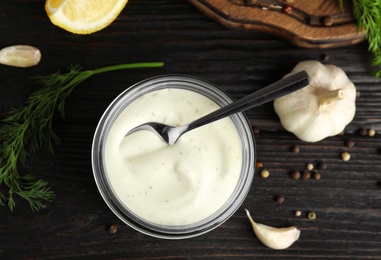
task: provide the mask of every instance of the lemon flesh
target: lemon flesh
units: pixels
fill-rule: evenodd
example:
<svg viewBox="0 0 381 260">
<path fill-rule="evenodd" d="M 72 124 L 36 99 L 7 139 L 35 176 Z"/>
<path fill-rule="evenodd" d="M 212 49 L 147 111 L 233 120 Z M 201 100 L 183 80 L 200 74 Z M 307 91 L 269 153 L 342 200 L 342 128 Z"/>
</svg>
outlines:
<svg viewBox="0 0 381 260">
<path fill-rule="evenodd" d="M 45 4 L 45 9 L 49 18 L 53 24 L 75 34 L 90 34 L 105 28 L 113 22 L 124 8 L 128 1 L 129 0 L 47 0 Z"/>
</svg>

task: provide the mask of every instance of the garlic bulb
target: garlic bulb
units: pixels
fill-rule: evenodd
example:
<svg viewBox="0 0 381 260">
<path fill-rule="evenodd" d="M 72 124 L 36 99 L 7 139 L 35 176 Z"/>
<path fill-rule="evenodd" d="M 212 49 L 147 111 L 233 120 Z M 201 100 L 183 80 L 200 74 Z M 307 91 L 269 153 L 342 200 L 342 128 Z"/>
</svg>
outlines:
<svg viewBox="0 0 381 260">
<path fill-rule="evenodd" d="M 343 70 L 336 66 L 332 65 L 324 65 L 317 61 L 307 61 L 301 62 L 292 70 L 291 74 L 304 70 L 309 74 L 311 81 L 310 85 L 304 88 L 282 97 L 274 100 L 274 108 L 280 119 L 282 126 L 288 131 L 292 132 L 299 138 L 304 141 L 311 142 L 317 142 L 327 137 L 336 135 L 343 131 L 346 126 L 353 120 L 356 108 L 355 102 L 356 96 L 356 89 L 354 85 L 348 78 Z"/>
<path fill-rule="evenodd" d="M 276 228 L 254 222 L 248 210 L 246 209 L 247 215 L 252 225 L 254 232 L 258 238 L 262 243 L 270 248 L 279 250 L 288 248 L 290 246 L 296 241 L 297 241 L 300 235 L 300 230 L 293 226 L 286 228 Z"/>
<path fill-rule="evenodd" d="M 0 63 L 6 65 L 18 67 L 24 67 L 22 68 L 34 66 L 38 64 L 41 58 L 41 54 L 40 50 L 35 47 L 27 45 L 13 45 L 15 46 L 11 46 L 1 49 L 0 52 Z"/>
</svg>

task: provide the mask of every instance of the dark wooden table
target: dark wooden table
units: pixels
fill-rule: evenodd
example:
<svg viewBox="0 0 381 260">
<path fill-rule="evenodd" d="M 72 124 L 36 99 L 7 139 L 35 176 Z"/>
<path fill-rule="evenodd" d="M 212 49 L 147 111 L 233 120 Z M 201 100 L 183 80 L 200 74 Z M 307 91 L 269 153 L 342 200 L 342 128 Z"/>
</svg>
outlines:
<svg viewBox="0 0 381 260">
<path fill-rule="evenodd" d="M 99 258 L 182 259 L 187 258 L 224 259 L 381 259 L 381 189 L 378 185 L 381 180 L 381 80 L 372 76 L 372 55 L 368 53 L 366 42 L 351 46 L 325 50 L 297 48 L 280 39 L 267 34 L 228 29 L 206 17 L 186 1 L 172 0 L 131 0 L 115 22 L 100 32 L 85 36 L 71 34 L 51 24 L 44 10 L 44 1 L 30 0 L 13 0 L 0 2 L 0 48 L 17 44 L 27 44 L 37 46 L 43 54 L 41 63 L 35 67 L 24 69 L 0 66 L 0 117 L 12 108 L 23 106 L 27 96 L 39 87 L 31 77 L 38 75 L 45 75 L 78 63 L 86 70 L 115 64 L 146 61 L 164 61 L 166 65 L 162 68 L 112 72 L 93 77 L 76 88 L 66 102 L 66 118 L 55 118 L 54 127 L 62 142 L 53 155 L 42 152 L 28 158 L 26 170 L 49 182 L 56 195 L 55 201 L 46 204 L 46 208 L 33 214 L 27 204 L 19 198 L 13 213 L 5 206 L 0 206 L 0 259 L 8 259 Z M 316 143 L 304 143 L 282 128 L 271 104 L 246 112 L 256 130 L 257 159 L 270 171 L 270 178 L 261 179 L 258 169 L 251 191 L 240 209 L 223 225 L 209 233 L 192 239 L 173 241 L 157 239 L 139 233 L 124 224 L 111 212 L 102 199 L 94 182 L 90 158 L 91 143 L 96 125 L 106 107 L 121 92 L 132 84 L 155 75 L 171 73 L 197 76 L 217 84 L 234 98 L 238 98 L 284 76 L 300 61 L 312 59 L 331 63 L 341 67 L 355 84 L 359 93 L 356 116 L 343 135 L 328 138 Z M 243 209 L 248 208 L 258 222 L 274 226 L 296 225 L 301 231 L 300 239 L 287 250 L 278 251 L 267 248 L 255 237 Z M 326 163 L 327 169 L 320 171 L 321 180 L 294 180 L 289 176 L 292 170 L 304 171 L 305 163 Z M 361 129 L 374 129 L 378 132 L 372 137 L 359 134 Z M 351 161 L 344 162 L 339 157 L 344 150 L 351 154 Z M 275 203 L 274 196 L 283 195 L 286 200 L 281 204 Z M 297 154 L 290 152 L 291 145 L 298 145 L 301 151 Z M 116 225 L 118 230 L 114 235 L 108 231 L 110 225 Z M 307 219 L 308 212 L 316 212 L 316 220 Z M 354 147 L 347 147 L 346 140 L 353 140 Z M 303 212 L 299 218 L 293 214 L 296 210 Z"/>
</svg>

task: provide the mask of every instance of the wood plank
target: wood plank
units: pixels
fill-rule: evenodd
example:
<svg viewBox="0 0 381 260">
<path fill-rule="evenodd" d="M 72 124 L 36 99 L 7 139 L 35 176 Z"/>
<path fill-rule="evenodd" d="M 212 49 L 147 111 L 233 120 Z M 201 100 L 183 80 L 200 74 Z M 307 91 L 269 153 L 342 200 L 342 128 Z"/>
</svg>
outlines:
<svg viewBox="0 0 381 260">
<path fill-rule="evenodd" d="M 54 129 L 62 141 L 53 156 L 44 152 L 28 157 L 26 167 L 21 173 L 31 173 L 49 182 L 57 198 L 38 213 L 32 213 L 25 202 L 19 198 L 13 213 L 5 206 L 0 206 L 0 259 L 267 259 L 379 259 L 381 254 L 381 190 L 378 185 L 380 181 L 381 117 L 381 80 L 372 76 L 371 56 L 368 52 L 366 42 L 330 49 L 312 49 L 298 48 L 270 34 L 255 31 L 231 30 L 208 18 L 192 5 L 184 1 L 172 0 L 131 0 L 116 21 L 102 32 L 86 36 L 71 35 L 49 23 L 40 1 L 0 1 L 0 47 L 21 43 L 33 44 L 41 49 L 43 57 L 39 66 L 23 69 L 0 66 L 0 118 L 13 107 L 22 107 L 27 96 L 39 87 L 31 77 L 38 75 L 45 75 L 75 64 L 91 69 L 108 65 L 142 61 L 165 61 L 165 68 L 113 72 L 93 77 L 76 88 L 66 102 L 65 119 L 55 116 Z M 261 178 L 258 169 L 248 196 L 238 211 L 220 227 L 202 236 L 185 240 L 171 241 L 152 238 L 137 232 L 120 221 L 105 204 L 94 182 L 90 157 L 93 134 L 103 112 L 113 99 L 129 86 L 143 79 L 160 74 L 184 74 L 201 77 L 218 85 L 234 98 L 239 98 L 284 76 L 300 61 L 312 59 L 334 64 L 342 68 L 356 85 L 359 92 L 356 117 L 343 136 L 336 136 L 317 143 L 304 143 L 282 128 L 271 104 L 248 111 L 247 116 L 260 131 L 255 135 L 257 158 L 271 172 L 268 179 Z M 254 235 L 244 212 L 248 208 L 256 221 L 275 226 L 295 225 L 302 230 L 300 239 L 287 250 L 277 251 L 266 248 Z M 289 173 L 294 170 L 303 171 L 306 163 L 318 164 L 321 160 L 327 164 L 327 169 L 320 171 L 321 180 L 293 180 Z M 361 136 L 358 131 L 361 127 L 377 129 L 375 137 Z M 348 151 L 353 158 L 345 163 L 340 158 L 341 151 Z M 282 205 L 274 202 L 275 195 L 284 195 L 285 201 Z M 311 210 L 317 213 L 317 220 L 311 221 L 306 216 Z M 290 152 L 290 145 L 298 145 L 301 151 L 296 154 Z M 116 225 L 118 229 L 114 235 L 108 231 L 109 225 Z M 349 148 L 345 143 L 347 139 L 353 140 L 356 146 Z M 299 217 L 294 216 L 294 210 L 301 210 L 303 214 Z"/>
</svg>

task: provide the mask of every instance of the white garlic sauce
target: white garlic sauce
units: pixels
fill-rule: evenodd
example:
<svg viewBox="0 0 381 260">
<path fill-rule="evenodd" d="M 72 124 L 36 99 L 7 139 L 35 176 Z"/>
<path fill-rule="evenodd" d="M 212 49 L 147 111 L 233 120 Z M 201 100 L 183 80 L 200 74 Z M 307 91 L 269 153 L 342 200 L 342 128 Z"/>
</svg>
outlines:
<svg viewBox="0 0 381 260">
<path fill-rule="evenodd" d="M 125 137 L 127 131 L 140 124 L 153 121 L 174 125 L 183 125 L 219 108 L 215 102 L 204 96 L 193 91 L 173 88 L 159 90 L 148 93 L 135 100 L 124 109 L 112 125 L 107 137 L 105 147 L 105 158 L 106 172 L 111 186 L 120 201 L 131 211 L 139 217 L 154 223 L 164 225 L 184 225 L 191 224 L 206 218 L 220 209 L 232 194 L 238 182 L 242 165 L 242 150 L 240 138 L 237 129 L 230 118 L 222 119 L 184 134 L 174 145 L 170 146 L 161 141 L 154 133 L 147 131 L 139 131 Z"/>
</svg>

